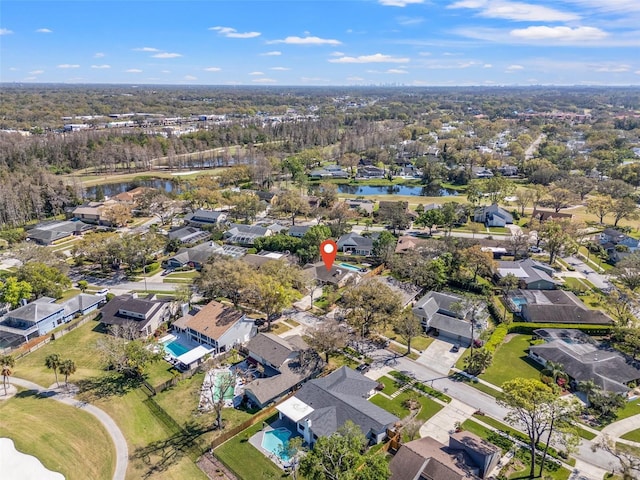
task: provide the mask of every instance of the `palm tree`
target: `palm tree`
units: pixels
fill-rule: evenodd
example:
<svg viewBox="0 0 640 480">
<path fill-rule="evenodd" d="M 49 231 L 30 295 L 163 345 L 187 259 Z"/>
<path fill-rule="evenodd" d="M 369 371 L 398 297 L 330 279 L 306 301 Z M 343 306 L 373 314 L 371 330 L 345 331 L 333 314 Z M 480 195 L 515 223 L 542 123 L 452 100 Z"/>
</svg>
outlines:
<svg viewBox="0 0 640 480">
<path fill-rule="evenodd" d="M 595 393 L 600 391 L 600 387 L 592 380 L 588 380 L 580 381 L 577 386 L 577 390 L 586 394 L 587 400 L 595 394 Z"/>
<path fill-rule="evenodd" d="M 480 348 L 473 351 L 465 360 L 465 369 L 469 374 L 474 375 L 478 375 L 491 365 L 493 356 L 492 353 L 484 348 Z"/>
<path fill-rule="evenodd" d="M 58 368 L 59 368 L 60 373 L 64 375 L 65 377 L 65 384 L 69 383 L 68 382 L 68 376 L 71 375 L 76 372 L 76 366 L 74 361 L 70 359 L 68 359 L 61 361 Z"/>
<path fill-rule="evenodd" d="M 61 361 L 59 355 L 54 353 L 49 355 L 45 358 L 45 365 L 48 369 L 52 369 L 53 370 L 55 375 L 56 383 L 59 387 L 58 377 L 57 376 L 58 369 L 60 366 Z"/>
<path fill-rule="evenodd" d="M 2 373 L 3 378 L 4 392 L 7 396 L 7 387 L 8 379 L 13 373 L 12 369 L 15 365 L 15 360 L 13 356 L 8 355 L 0 356 L 0 365 Z"/>
<path fill-rule="evenodd" d="M 554 380 L 552 381 L 557 384 L 557 380 L 560 378 L 567 380 L 568 376 L 566 373 L 562 364 L 550 361 L 547 361 L 545 367 L 541 372 L 542 375 L 550 377 Z"/>
</svg>

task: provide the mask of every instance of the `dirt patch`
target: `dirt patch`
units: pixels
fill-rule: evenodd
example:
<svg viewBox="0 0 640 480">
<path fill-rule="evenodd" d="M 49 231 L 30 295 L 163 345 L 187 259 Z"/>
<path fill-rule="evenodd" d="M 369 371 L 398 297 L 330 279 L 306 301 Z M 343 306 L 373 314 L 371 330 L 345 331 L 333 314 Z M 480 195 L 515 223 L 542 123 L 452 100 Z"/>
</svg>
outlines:
<svg viewBox="0 0 640 480">
<path fill-rule="evenodd" d="M 210 454 L 206 453 L 198 460 L 197 465 L 210 479 L 227 480 L 237 480 L 237 477 L 230 472 L 222 463 Z"/>
</svg>

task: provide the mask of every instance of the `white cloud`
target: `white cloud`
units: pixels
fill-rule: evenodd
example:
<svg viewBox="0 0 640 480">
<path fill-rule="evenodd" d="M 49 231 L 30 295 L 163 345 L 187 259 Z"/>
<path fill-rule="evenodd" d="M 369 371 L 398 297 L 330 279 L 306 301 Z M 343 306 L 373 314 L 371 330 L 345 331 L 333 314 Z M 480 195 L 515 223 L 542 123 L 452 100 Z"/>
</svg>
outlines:
<svg viewBox="0 0 640 480">
<path fill-rule="evenodd" d="M 260 54 L 263 56 L 278 56 L 282 55 L 282 52 L 278 51 L 271 51 Z"/>
<path fill-rule="evenodd" d="M 39 75 L 44 73 L 44 70 L 33 70 L 35 71 L 30 71 L 29 74 L 32 75 Z"/>
<path fill-rule="evenodd" d="M 278 82 L 274 79 L 264 77 L 262 78 L 257 78 L 252 80 L 252 82 L 257 83 L 274 83 Z"/>
<path fill-rule="evenodd" d="M 582 26 L 573 28 L 565 26 L 550 27 L 548 26 L 533 26 L 522 29 L 517 29 L 511 30 L 510 35 L 519 39 L 536 40 L 550 40 L 566 42 L 566 41 L 575 42 L 600 40 L 608 36 L 608 33 L 596 27 L 584 27 Z"/>
<path fill-rule="evenodd" d="M 430 52 L 419 52 L 418 55 L 423 56 L 430 56 L 433 54 Z"/>
<path fill-rule="evenodd" d="M 513 72 L 517 71 L 524 70 L 524 67 L 521 65 L 515 64 L 511 64 L 513 65 L 509 65 L 506 69 L 506 72 Z"/>
<path fill-rule="evenodd" d="M 429 69 L 441 70 L 450 69 L 463 69 L 478 65 L 480 64 L 480 62 L 474 61 L 464 61 L 448 62 L 444 62 L 428 61 L 425 66 Z"/>
<path fill-rule="evenodd" d="M 259 71 L 252 71 L 254 72 L 250 72 L 249 75 L 254 76 L 260 76 L 264 75 L 264 73 Z"/>
<path fill-rule="evenodd" d="M 138 47 L 140 48 L 136 48 L 132 49 L 135 51 L 148 52 L 159 52 L 160 50 L 156 48 L 150 47 Z"/>
<path fill-rule="evenodd" d="M 190 75 L 186 75 L 185 77 L 184 75 L 184 80 L 191 81 L 197 80 L 197 77 Z"/>
<path fill-rule="evenodd" d="M 53 33 L 53 31 L 47 28 L 41 28 L 36 30 L 37 33 Z"/>
<path fill-rule="evenodd" d="M 32 81 L 37 79 L 37 77 L 31 76 L 30 77 L 26 77 L 25 76 L 24 81 Z"/>
<path fill-rule="evenodd" d="M 354 63 L 358 64 L 369 63 L 407 63 L 411 60 L 406 57 L 395 57 L 388 55 L 378 53 L 371 55 L 365 55 L 356 57 L 344 56 L 339 58 L 327 60 L 332 63 Z"/>
<path fill-rule="evenodd" d="M 78 68 L 81 66 L 77 64 L 61 64 L 56 66 L 58 67 L 56 68 L 65 69 L 73 69 Z"/>
<path fill-rule="evenodd" d="M 450 5 L 446 8 L 453 9 L 458 9 L 462 8 L 480 10 L 479 16 L 487 18 L 495 18 L 516 21 L 528 21 L 526 22 L 541 21 L 551 22 L 558 21 L 570 21 L 577 20 L 581 17 L 573 13 L 560 11 L 556 9 L 543 6 L 519 2 L 513 2 L 505 0 L 461 0 Z"/>
<path fill-rule="evenodd" d="M 161 73 L 163 73 L 168 74 L 172 72 L 169 70 L 162 70 Z"/>
<path fill-rule="evenodd" d="M 631 71 L 631 66 L 626 64 L 622 64 L 618 65 L 603 65 L 596 68 L 595 71 L 598 72 L 619 73 Z"/>
<path fill-rule="evenodd" d="M 124 71 L 127 73 L 141 73 L 144 71 L 140 69 L 136 69 L 134 68 L 132 69 L 128 69 Z"/>
<path fill-rule="evenodd" d="M 14 32 L 11 30 L 4 28 L 0 28 L 0 36 L 5 35 L 13 34 Z"/>
<path fill-rule="evenodd" d="M 407 5 L 414 4 L 420 4 L 424 3 L 424 0 L 379 0 L 379 4 L 383 5 L 383 6 L 406 7 Z"/>
<path fill-rule="evenodd" d="M 271 67 L 270 70 L 279 71 L 286 71 L 290 70 L 290 68 L 286 67 Z"/>
<path fill-rule="evenodd" d="M 94 69 L 107 69 L 111 68 L 111 66 L 107 64 L 104 64 L 100 65 L 91 65 L 91 68 Z"/>
<path fill-rule="evenodd" d="M 634 72 L 635 74 L 640 75 L 640 70 L 638 70 Z"/>
<path fill-rule="evenodd" d="M 270 41 L 266 43 L 274 44 L 285 43 L 283 44 L 302 45 L 339 45 L 342 43 L 335 39 L 326 39 L 315 36 L 308 36 L 304 37 L 294 36 L 289 36 L 284 39 Z"/>
<path fill-rule="evenodd" d="M 174 53 L 162 52 L 164 53 L 160 53 L 152 55 L 153 58 L 160 58 L 165 59 L 182 57 L 182 55 L 178 53 Z"/>
<path fill-rule="evenodd" d="M 345 53 L 339 51 L 335 51 L 331 53 L 330 52 L 330 56 L 332 56 L 341 57 L 345 55 Z"/>
<path fill-rule="evenodd" d="M 202 70 L 209 72 L 217 72 L 221 71 L 221 68 L 217 67 L 207 67 Z"/>
<path fill-rule="evenodd" d="M 383 73 L 394 74 L 407 74 L 408 72 L 408 71 L 400 69 L 389 69 Z"/>
<path fill-rule="evenodd" d="M 215 26 L 217 27 L 210 27 L 209 30 L 212 31 L 217 31 L 219 34 L 228 38 L 241 38 L 239 39 L 253 38 L 258 37 L 262 33 L 253 31 L 251 32 L 244 32 L 242 33 L 233 28 L 229 27 Z"/>
<path fill-rule="evenodd" d="M 398 23 L 399 24 L 405 26 L 417 25 L 423 23 L 425 18 L 421 17 L 413 17 L 401 16 L 396 19 Z"/>
<path fill-rule="evenodd" d="M 356 76 L 351 76 L 346 78 L 348 79 L 346 80 L 350 81 L 354 81 L 358 82 L 360 81 L 364 81 L 364 78 Z"/>
<path fill-rule="evenodd" d="M 94 58 L 102 58 L 106 55 L 105 54 L 101 52 L 98 52 L 94 54 Z"/>
<path fill-rule="evenodd" d="M 494 66 L 491 64 L 487 64 L 489 63 L 485 64 L 484 63 L 483 68 L 491 68 Z"/>
<path fill-rule="evenodd" d="M 10 67 L 9 70 L 12 71 L 19 71 L 19 69 L 15 67 Z"/>
</svg>

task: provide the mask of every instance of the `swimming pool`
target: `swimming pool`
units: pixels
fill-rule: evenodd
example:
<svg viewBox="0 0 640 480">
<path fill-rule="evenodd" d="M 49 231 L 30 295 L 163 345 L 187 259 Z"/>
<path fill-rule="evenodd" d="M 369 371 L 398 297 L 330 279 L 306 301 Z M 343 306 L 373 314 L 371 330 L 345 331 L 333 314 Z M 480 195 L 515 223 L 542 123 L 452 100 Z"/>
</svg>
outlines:
<svg viewBox="0 0 640 480">
<path fill-rule="evenodd" d="M 177 358 L 190 350 L 190 348 L 182 344 L 178 340 L 174 340 L 170 342 L 163 344 L 165 351 L 169 352 L 173 357 Z"/>
<path fill-rule="evenodd" d="M 522 306 L 527 304 L 527 302 L 526 298 L 522 297 L 512 297 L 511 300 L 515 306 L 516 305 L 518 307 L 522 307 Z"/>
<path fill-rule="evenodd" d="M 262 447 L 266 450 L 275 455 L 285 462 L 289 460 L 289 456 L 287 453 L 282 451 L 283 446 L 287 444 L 289 439 L 291 436 L 291 431 L 283 427 L 278 428 L 264 433 L 262 441 Z"/>
<path fill-rule="evenodd" d="M 222 383 L 227 379 L 233 376 L 233 374 L 229 372 L 224 372 L 220 373 L 217 373 L 214 378 L 214 384 L 213 401 L 215 402 L 219 401 L 221 396 L 226 400 L 231 400 L 234 398 L 235 390 L 234 385 L 228 386 L 225 392 L 221 392 L 222 388 Z"/>
<path fill-rule="evenodd" d="M 355 271 L 358 272 L 361 270 L 359 267 L 351 265 L 347 263 L 341 263 L 338 265 L 349 270 Z"/>
</svg>

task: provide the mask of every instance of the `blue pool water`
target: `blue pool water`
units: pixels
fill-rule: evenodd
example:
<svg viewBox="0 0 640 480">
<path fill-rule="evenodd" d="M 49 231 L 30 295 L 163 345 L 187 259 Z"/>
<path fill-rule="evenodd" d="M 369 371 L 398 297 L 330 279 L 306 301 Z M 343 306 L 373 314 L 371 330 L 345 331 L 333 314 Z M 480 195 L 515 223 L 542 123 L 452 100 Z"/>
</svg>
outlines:
<svg viewBox="0 0 640 480">
<path fill-rule="evenodd" d="M 191 349 L 179 343 L 176 339 L 171 342 L 164 344 L 164 349 L 176 358 L 189 351 Z"/>
<path fill-rule="evenodd" d="M 227 388 L 226 392 L 221 392 L 222 388 L 221 384 L 225 379 L 222 378 L 223 375 L 229 377 L 232 373 L 220 373 L 215 376 L 214 382 L 214 402 L 217 402 L 221 396 L 226 400 L 233 400 L 235 390 L 233 386 Z"/>
<path fill-rule="evenodd" d="M 349 270 L 356 271 L 360 271 L 360 268 L 349 264 L 347 263 L 341 263 L 338 265 Z"/>
<path fill-rule="evenodd" d="M 521 307 L 524 305 L 528 304 L 527 303 L 526 299 L 522 297 L 515 297 L 511 298 L 511 300 L 516 306 Z"/>
<path fill-rule="evenodd" d="M 278 456 L 284 461 L 289 461 L 289 456 L 279 450 L 286 444 L 291 436 L 291 431 L 285 428 L 281 427 L 270 431 L 265 432 L 262 441 L 262 447 L 271 453 Z"/>
</svg>

